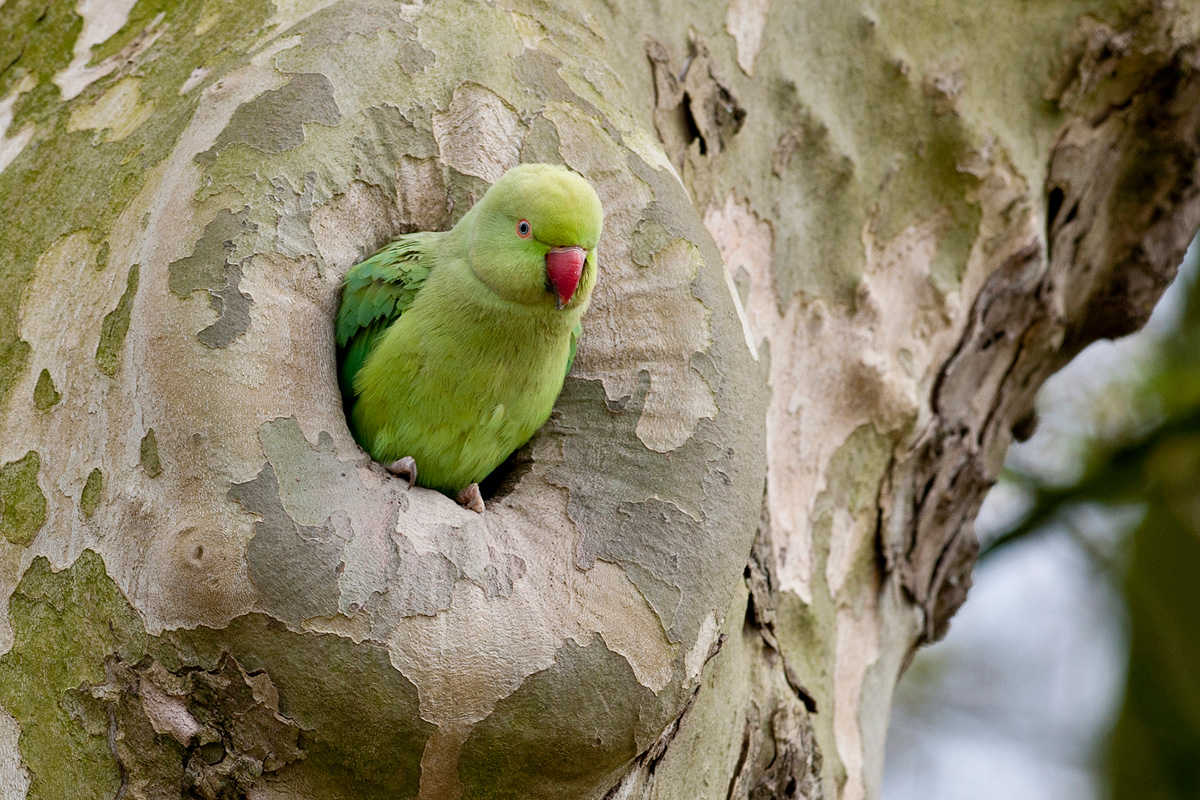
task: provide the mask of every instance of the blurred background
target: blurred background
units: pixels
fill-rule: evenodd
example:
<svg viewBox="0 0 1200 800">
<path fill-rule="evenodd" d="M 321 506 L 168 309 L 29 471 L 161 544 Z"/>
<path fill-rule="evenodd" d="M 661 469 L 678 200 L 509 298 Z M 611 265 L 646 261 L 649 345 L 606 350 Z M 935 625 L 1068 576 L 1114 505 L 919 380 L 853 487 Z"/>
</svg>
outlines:
<svg viewBox="0 0 1200 800">
<path fill-rule="evenodd" d="M 1200 798 L 1200 267 L 1200 247 L 1194 241 L 1177 276 L 1143 331 L 1119 341 L 1096 342 L 1045 384 L 1038 398 L 1039 427 L 1033 438 L 1010 449 L 1005 474 L 989 495 L 976 524 L 983 550 L 970 594 L 943 641 L 920 652 L 899 685 L 888 732 L 883 800 L 1071 800 Z"/>
</svg>

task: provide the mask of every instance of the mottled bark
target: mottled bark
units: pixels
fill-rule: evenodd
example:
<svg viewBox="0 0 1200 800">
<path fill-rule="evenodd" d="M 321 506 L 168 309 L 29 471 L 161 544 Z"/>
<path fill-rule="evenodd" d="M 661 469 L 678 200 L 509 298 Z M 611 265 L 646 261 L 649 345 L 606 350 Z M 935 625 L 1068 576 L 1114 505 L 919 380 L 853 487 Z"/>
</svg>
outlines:
<svg viewBox="0 0 1200 800">
<path fill-rule="evenodd" d="M 965 594 L 976 549 L 970 522 L 1041 380 L 1087 341 L 1139 326 L 1196 228 L 1200 89 L 1195 9 L 1138 2 L 805 4 L 740 0 L 699 9 L 682 2 L 317 3 L 8 0 L 0 16 L 0 403 L 0 797 L 659 798 L 877 797 L 891 689 L 915 647 L 940 635 Z M 449 227 L 499 174 L 520 161 L 563 162 L 592 180 L 606 208 L 600 277 L 574 369 L 550 423 L 502 469 L 482 517 L 385 474 L 350 439 L 335 381 L 331 322 L 343 271 L 399 232 Z"/>
</svg>

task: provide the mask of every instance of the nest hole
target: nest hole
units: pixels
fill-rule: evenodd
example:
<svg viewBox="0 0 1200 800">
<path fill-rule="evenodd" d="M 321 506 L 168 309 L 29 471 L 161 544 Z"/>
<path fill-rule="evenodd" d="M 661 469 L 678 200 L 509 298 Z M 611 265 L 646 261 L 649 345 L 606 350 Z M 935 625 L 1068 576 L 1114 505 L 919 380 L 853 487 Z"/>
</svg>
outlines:
<svg viewBox="0 0 1200 800">
<path fill-rule="evenodd" d="M 532 468 L 533 461 L 530 445 L 526 444 L 516 450 L 499 466 L 479 484 L 482 497 L 486 501 L 498 500 L 512 493 L 518 486 L 523 478 Z"/>
</svg>

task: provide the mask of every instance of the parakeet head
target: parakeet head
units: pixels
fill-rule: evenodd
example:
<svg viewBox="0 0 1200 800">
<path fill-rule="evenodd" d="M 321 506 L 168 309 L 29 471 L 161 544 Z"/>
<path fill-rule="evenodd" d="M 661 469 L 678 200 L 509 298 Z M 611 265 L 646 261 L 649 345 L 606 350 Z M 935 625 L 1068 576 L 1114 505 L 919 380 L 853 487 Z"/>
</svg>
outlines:
<svg viewBox="0 0 1200 800">
<path fill-rule="evenodd" d="M 603 218 L 600 200 L 587 180 L 563 167 L 546 164 L 530 164 L 513 167 L 496 182 L 472 210 L 474 229 L 471 245 L 471 260 L 476 276 L 501 297 L 527 305 L 561 309 L 576 309 L 586 306 L 597 275 L 595 250 L 601 233 Z"/>
</svg>

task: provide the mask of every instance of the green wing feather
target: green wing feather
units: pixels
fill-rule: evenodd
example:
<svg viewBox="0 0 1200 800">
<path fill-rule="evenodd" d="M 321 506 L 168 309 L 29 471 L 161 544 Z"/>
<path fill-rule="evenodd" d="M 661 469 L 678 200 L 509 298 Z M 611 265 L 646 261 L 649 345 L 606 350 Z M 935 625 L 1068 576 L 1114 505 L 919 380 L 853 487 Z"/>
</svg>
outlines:
<svg viewBox="0 0 1200 800">
<path fill-rule="evenodd" d="M 386 329 L 410 306 L 429 274 L 433 260 L 430 256 L 437 234 L 419 233 L 403 236 L 350 269 L 343 280 L 341 303 L 336 323 L 335 334 L 340 359 L 339 382 L 344 399 L 350 404 L 353 397 L 353 380 Z"/>
</svg>

